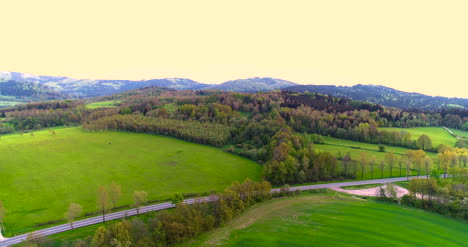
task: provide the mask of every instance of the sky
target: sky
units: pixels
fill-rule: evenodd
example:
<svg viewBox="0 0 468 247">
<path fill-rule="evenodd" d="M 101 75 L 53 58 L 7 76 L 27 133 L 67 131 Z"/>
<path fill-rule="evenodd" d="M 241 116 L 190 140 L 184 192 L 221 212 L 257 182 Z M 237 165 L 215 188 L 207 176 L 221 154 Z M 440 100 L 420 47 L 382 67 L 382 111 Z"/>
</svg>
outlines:
<svg viewBox="0 0 468 247">
<path fill-rule="evenodd" d="M 133 0 L 124 1 L 90 0 L 0 0 L 0 70 L 45 75 L 92 79 L 129 79 L 134 80 L 177 77 L 188 78 L 204 83 L 219 83 L 229 80 L 253 77 L 270 77 L 279 78 L 302 84 L 327 84 L 342 85 L 371 84 L 388 86 L 405 91 L 444 96 L 468 98 L 468 45 L 467 16 L 468 1 L 396 0 L 379 0 L 275 1 L 238 0 L 234 1 L 214 0 L 181 1 Z"/>
</svg>

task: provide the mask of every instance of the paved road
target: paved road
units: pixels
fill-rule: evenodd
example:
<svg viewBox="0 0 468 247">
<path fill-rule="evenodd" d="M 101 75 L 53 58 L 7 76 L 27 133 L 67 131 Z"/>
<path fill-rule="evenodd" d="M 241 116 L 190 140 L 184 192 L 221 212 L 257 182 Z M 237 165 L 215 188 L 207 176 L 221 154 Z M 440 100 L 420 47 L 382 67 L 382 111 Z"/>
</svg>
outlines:
<svg viewBox="0 0 468 247">
<path fill-rule="evenodd" d="M 356 181 L 333 183 L 300 186 L 290 187 L 290 190 L 295 190 L 299 189 L 303 191 L 308 190 L 328 188 L 357 185 L 389 183 L 408 180 L 406 177 L 400 177 L 396 178 L 391 178 Z M 69 223 L 60 225 L 32 232 L 35 234 L 45 236 L 71 230 Z M 172 208 L 176 206 L 169 202 L 140 207 L 140 213 L 144 213 Z M 78 228 L 87 226 L 97 224 L 102 222 L 102 215 L 74 222 L 74 227 Z M 106 215 L 106 220 L 113 220 L 135 215 L 137 214 L 136 209 L 128 210 L 112 213 Z M 26 240 L 28 234 L 23 234 L 0 241 L 0 247 L 16 244 Z M 203 202 L 208 202 L 218 200 L 214 197 L 200 197 L 202 198 L 190 199 L 185 200 L 185 203 L 192 204 L 196 201 Z M 276 192 L 281 189 L 272 189 L 272 192 Z M 414 176 L 409 179 L 417 178 L 419 176 Z M 421 178 L 425 178 L 425 176 L 420 176 Z"/>
</svg>

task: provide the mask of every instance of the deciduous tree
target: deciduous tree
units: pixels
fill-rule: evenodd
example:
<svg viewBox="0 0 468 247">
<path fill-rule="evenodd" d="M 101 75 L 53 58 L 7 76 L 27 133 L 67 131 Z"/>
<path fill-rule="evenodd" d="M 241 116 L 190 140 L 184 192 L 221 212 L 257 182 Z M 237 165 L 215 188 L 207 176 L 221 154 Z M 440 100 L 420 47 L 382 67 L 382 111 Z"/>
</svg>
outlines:
<svg viewBox="0 0 468 247">
<path fill-rule="evenodd" d="M 70 225 L 72 229 L 74 228 L 73 225 L 75 218 L 82 214 L 83 210 L 81 206 L 81 205 L 75 203 L 71 203 L 68 210 L 65 214 L 65 217 L 70 224 Z"/>
<path fill-rule="evenodd" d="M 136 209 L 137 211 L 137 215 L 139 215 L 139 212 L 141 205 L 147 201 L 147 192 L 143 191 L 134 191 L 133 196 L 134 201 L 133 205 Z"/>
<path fill-rule="evenodd" d="M 114 182 L 112 182 L 110 186 L 110 198 L 112 202 L 114 210 L 116 207 L 116 205 L 119 200 L 120 200 L 121 194 L 121 186 Z"/>
<path fill-rule="evenodd" d="M 97 206 L 100 211 L 101 211 L 103 219 L 103 224 L 105 221 L 105 216 L 107 209 L 108 211 L 110 206 L 109 199 L 109 194 L 107 188 L 104 186 L 100 186 L 97 192 Z"/>
</svg>

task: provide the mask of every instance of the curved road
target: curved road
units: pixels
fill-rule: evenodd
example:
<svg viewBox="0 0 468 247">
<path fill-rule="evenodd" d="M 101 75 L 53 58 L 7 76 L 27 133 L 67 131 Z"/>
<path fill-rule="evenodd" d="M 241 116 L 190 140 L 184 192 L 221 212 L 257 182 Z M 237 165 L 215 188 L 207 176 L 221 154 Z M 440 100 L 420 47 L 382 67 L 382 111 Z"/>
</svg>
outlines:
<svg viewBox="0 0 468 247">
<path fill-rule="evenodd" d="M 344 182 L 309 185 L 290 187 L 290 190 L 295 190 L 299 189 L 302 191 L 308 190 L 330 188 L 347 186 L 369 184 L 379 184 L 406 181 L 407 177 L 398 177 L 396 178 L 389 178 L 368 180 Z M 69 223 L 56 226 L 32 232 L 32 234 L 45 236 L 71 230 Z M 175 205 L 169 202 L 163 203 L 146 206 L 140 208 L 140 214 L 155 211 L 167 209 L 175 207 Z M 136 209 L 127 210 L 106 214 L 106 221 L 113 220 L 135 215 L 137 214 Z M 89 218 L 74 222 L 74 228 L 78 228 L 87 226 L 97 224 L 102 222 L 102 216 L 97 216 L 95 217 Z M 0 247 L 11 246 L 9 245 L 17 244 L 25 240 L 30 233 L 8 238 L 0 242 Z M 208 202 L 217 200 L 217 197 L 202 197 L 200 198 L 190 199 L 184 200 L 185 203 L 192 204 L 195 202 Z M 279 188 L 270 190 L 272 192 L 280 192 Z M 418 178 L 418 176 L 413 176 L 409 179 Z M 426 176 L 419 176 L 419 178 L 426 178 Z"/>
</svg>

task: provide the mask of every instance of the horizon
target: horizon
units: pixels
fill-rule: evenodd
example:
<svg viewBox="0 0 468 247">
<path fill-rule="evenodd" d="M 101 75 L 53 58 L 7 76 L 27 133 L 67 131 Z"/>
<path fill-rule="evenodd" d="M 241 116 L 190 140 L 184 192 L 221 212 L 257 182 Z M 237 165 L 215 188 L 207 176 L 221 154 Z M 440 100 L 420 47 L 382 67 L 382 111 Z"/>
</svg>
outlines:
<svg viewBox="0 0 468 247">
<path fill-rule="evenodd" d="M 385 86 L 406 92 L 412 92 L 434 96 L 467 98 L 468 80 L 465 66 L 468 55 L 468 35 L 460 31 L 468 20 L 463 10 L 468 6 L 468 2 L 455 0 L 443 3 L 419 0 L 410 2 L 404 1 L 387 2 L 364 0 L 357 2 L 337 0 L 327 2 L 315 1 L 299 1 L 292 3 L 265 1 L 239 1 L 235 3 L 223 3 L 216 1 L 181 1 L 173 2 L 141 0 L 136 2 L 95 1 L 65 2 L 56 0 L 34 1 L 30 0 L 26 9 L 23 2 L 0 3 L 0 7 L 10 10 L 0 17 L 1 23 L 9 23 L 3 27 L 3 33 L 10 38 L 0 41 L 0 46 L 3 50 L 0 70 L 40 75 L 59 76 L 97 80 L 139 80 L 157 78 L 186 78 L 206 84 L 218 84 L 230 80 L 258 77 L 278 78 L 301 84 L 348 86 L 360 84 Z"/>
<path fill-rule="evenodd" d="M 226 82 L 238 80 L 251 79 L 259 78 L 262 79 L 266 78 L 277 79 L 287 81 L 301 85 L 319 85 L 328 86 L 347 87 L 351 87 L 359 85 L 372 86 L 379 86 L 388 87 L 388 86 L 381 85 L 377 84 L 369 84 L 359 83 L 350 85 L 334 84 L 316 84 L 312 83 L 306 84 L 297 83 L 293 81 L 282 78 L 268 77 L 269 76 L 263 77 L 258 77 L 258 76 L 246 78 L 240 78 L 224 81 L 220 83 L 210 83 L 202 82 L 188 78 L 177 77 L 157 78 L 151 78 L 138 80 L 124 79 L 105 79 L 83 78 L 77 78 L 66 76 L 43 75 L 38 75 L 29 73 L 25 73 L 14 71 L 0 71 L 0 73 L 3 72 L 18 73 L 36 76 L 64 77 L 82 80 L 97 80 L 95 81 L 104 80 L 128 80 L 137 82 L 140 81 L 154 80 L 163 79 L 186 79 L 194 81 L 198 83 L 213 85 L 218 85 Z M 468 97 L 453 97 L 440 95 L 436 95 L 422 94 L 428 96 L 434 97 L 438 97 L 457 98 L 468 99 Z M 393 87 L 389 87 L 395 90 L 407 93 L 423 94 L 420 92 L 416 92 L 404 91 Z"/>
</svg>

